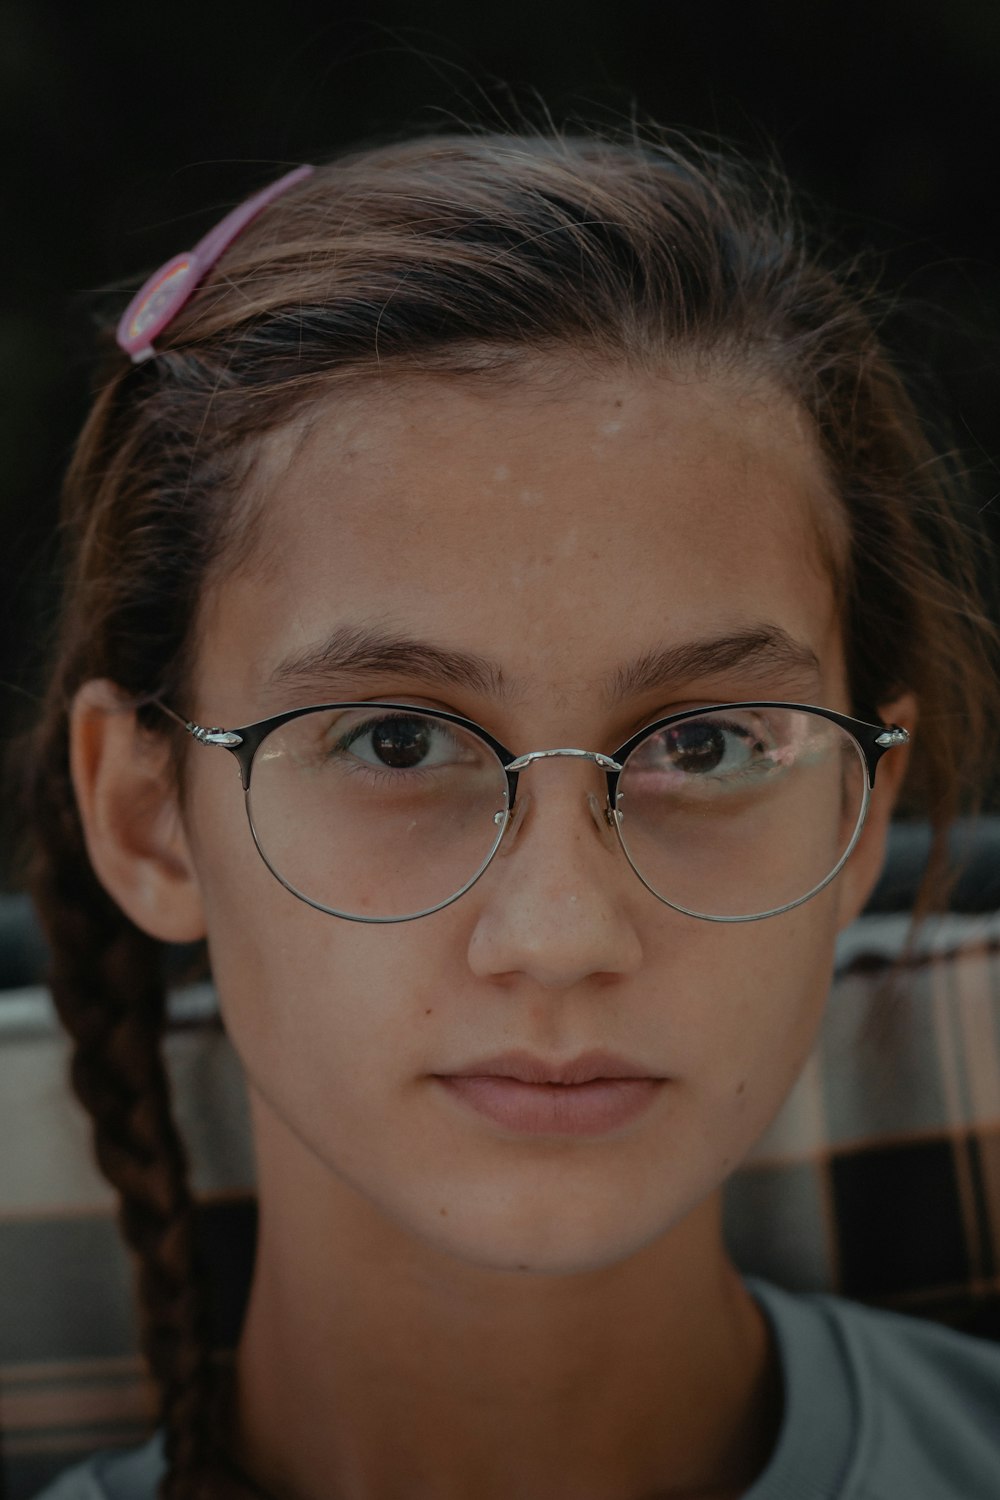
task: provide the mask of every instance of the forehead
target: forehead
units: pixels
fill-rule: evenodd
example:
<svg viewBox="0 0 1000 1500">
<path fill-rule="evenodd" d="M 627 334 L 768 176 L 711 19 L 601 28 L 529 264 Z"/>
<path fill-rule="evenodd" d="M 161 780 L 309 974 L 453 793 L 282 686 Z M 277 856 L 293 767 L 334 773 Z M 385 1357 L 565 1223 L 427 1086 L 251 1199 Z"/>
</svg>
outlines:
<svg viewBox="0 0 1000 1500">
<path fill-rule="evenodd" d="M 386 381 L 314 410 L 307 426 L 276 435 L 262 461 L 259 486 L 260 528 L 251 564 L 223 581 L 202 621 L 202 644 L 252 693 L 279 658 L 344 625 L 372 623 L 497 659 L 509 680 L 564 690 L 613 671 L 621 661 L 651 648 L 743 628 L 765 617 L 823 656 L 838 636 L 828 558 L 838 551 L 841 508 L 829 489 L 808 420 L 789 399 L 767 387 L 701 378 L 562 373 L 548 381 L 535 374 L 519 385 L 428 378 Z"/>
</svg>

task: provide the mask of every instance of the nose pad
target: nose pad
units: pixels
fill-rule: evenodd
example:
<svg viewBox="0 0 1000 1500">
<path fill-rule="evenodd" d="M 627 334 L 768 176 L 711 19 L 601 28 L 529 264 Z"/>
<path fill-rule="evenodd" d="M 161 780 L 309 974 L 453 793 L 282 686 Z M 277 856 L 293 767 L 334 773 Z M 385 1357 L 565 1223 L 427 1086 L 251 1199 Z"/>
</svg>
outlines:
<svg viewBox="0 0 1000 1500">
<path fill-rule="evenodd" d="M 606 796 L 603 800 L 597 793 L 591 791 L 586 794 L 586 801 L 594 822 L 605 846 L 609 849 L 617 849 L 618 844 L 613 813 L 610 809 Z M 502 855 L 512 849 L 518 832 L 526 814 L 526 810 L 532 799 L 529 793 L 518 796 L 507 824 L 498 854 Z"/>
<path fill-rule="evenodd" d="M 607 798 L 601 799 L 596 792 L 591 791 L 587 795 L 587 802 L 595 822 L 605 844 L 609 848 L 617 848 L 617 840 L 613 816 Z"/>
<path fill-rule="evenodd" d="M 513 809 L 508 818 L 498 850 L 498 854 L 502 856 L 512 848 L 524 817 L 527 803 L 531 796 L 522 794 L 517 797 Z"/>
</svg>

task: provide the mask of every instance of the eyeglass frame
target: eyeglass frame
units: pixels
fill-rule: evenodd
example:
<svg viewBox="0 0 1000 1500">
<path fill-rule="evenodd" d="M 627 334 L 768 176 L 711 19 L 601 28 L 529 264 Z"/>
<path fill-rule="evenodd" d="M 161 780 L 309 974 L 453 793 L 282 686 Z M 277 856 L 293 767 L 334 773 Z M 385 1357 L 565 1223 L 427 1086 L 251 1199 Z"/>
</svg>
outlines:
<svg viewBox="0 0 1000 1500">
<path fill-rule="evenodd" d="M 320 912 L 368 925 L 388 925 L 415 920 L 451 906 L 479 880 L 495 857 L 513 818 L 519 774 L 535 761 L 563 757 L 589 760 L 605 772 L 607 780 L 607 803 L 602 817 L 614 831 L 627 862 L 645 888 L 670 909 L 700 920 L 727 924 L 764 920 L 790 911 L 817 895 L 840 873 L 853 851 L 865 825 L 878 764 L 886 750 L 910 743 L 910 733 L 899 725 L 869 722 L 821 706 L 775 700 L 745 700 L 715 703 L 672 713 L 641 728 L 610 755 L 569 747 L 538 750 L 517 755 L 476 722 L 452 712 L 388 700 L 355 700 L 320 703 L 285 711 L 233 729 L 203 726 L 186 719 L 156 696 L 144 700 L 160 708 L 200 744 L 226 748 L 239 765 L 247 817 L 254 843 L 268 871 L 293 895 Z M 499 762 L 507 780 L 507 802 L 493 847 L 472 877 L 455 894 L 429 908 L 399 917 L 376 917 L 350 914 L 326 906 L 293 887 L 271 862 L 259 839 L 249 800 L 253 762 L 259 748 L 273 731 L 300 717 L 326 710 L 379 709 L 413 713 L 464 729 L 489 747 Z M 770 911 L 743 916 L 722 916 L 693 912 L 666 899 L 651 886 L 634 863 L 621 832 L 617 796 L 618 781 L 629 755 L 646 739 L 678 723 L 715 712 L 748 709 L 779 709 L 809 713 L 834 723 L 852 737 L 861 752 L 867 770 L 863 802 L 851 840 L 829 875 L 806 894 Z"/>
</svg>

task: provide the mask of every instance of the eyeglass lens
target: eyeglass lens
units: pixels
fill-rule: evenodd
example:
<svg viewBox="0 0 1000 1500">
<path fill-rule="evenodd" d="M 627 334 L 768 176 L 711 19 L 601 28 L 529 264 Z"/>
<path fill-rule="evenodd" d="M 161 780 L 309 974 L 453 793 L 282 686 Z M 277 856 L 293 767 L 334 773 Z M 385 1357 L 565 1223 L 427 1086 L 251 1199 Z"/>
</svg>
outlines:
<svg viewBox="0 0 1000 1500">
<path fill-rule="evenodd" d="M 247 802 L 254 836 L 267 865 L 290 890 L 326 911 L 357 918 L 397 920 L 434 910 L 464 890 L 488 863 L 502 835 L 508 803 L 507 775 L 491 747 L 465 728 L 409 709 L 318 709 L 275 728 L 256 751 Z M 698 916 L 738 919 L 767 914 L 796 902 L 824 883 L 843 861 L 864 815 L 867 783 L 864 758 L 854 737 L 832 721 L 800 709 L 726 708 L 694 713 L 646 737 L 629 755 L 619 779 L 616 806 L 619 837 L 636 874 L 663 901 Z"/>
<path fill-rule="evenodd" d="M 866 808 L 867 769 L 860 746 L 846 730 L 819 715 L 791 709 L 725 708 L 684 719 L 649 737 L 630 755 L 618 783 L 619 834 L 629 860 L 644 882 L 663 900 L 698 916 L 743 919 L 774 912 L 799 901 L 827 881 L 848 853 Z"/>
</svg>

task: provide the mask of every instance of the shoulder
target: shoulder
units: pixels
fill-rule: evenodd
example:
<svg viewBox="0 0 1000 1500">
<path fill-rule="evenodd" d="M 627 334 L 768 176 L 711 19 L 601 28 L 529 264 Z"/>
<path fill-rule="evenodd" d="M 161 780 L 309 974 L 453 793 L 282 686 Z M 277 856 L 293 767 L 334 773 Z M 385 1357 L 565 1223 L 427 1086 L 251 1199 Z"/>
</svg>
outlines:
<svg viewBox="0 0 1000 1500">
<path fill-rule="evenodd" d="M 914 1500 L 993 1500 L 1000 1495 L 1000 1343 L 958 1332 L 923 1319 L 864 1307 L 830 1295 L 790 1296 L 768 1286 L 762 1299 L 786 1337 L 797 1337 L 795 1325 L 821 1319 L 836 1341 L 851 1390 L 855 1419 L 855 1444 L 843 1493 L 845 1500 L 897 1500 L 903 1493 Z"/>
<path fill-rule="evenodd" d="M 85 1463 L 65 1472 L 38 1496 L 36 1500 L 155 1500 L 158 1484 L 164 1469 L 161 1439 L 157 1436 L 141 1448 L 122 1452 L 109 1452 L 97 1454 Z"/>
<path fill-rule="evenodd" d="M 959 1496 L 974 1500 L 1000 1495 L 1000 1344 L 961 1333 L 921 1319 L 858 1307 L 831 1297 L 827 1311 L 842 1336 L 857 1377 L 862 1408 L 869 1416 L 867 1436 L 876 1473 L 886 1473 L 878 1494 L 890 1495 L 891 1476 L 903 1451 L 912 1454 L 928 1496 Z"/>
</svg>

